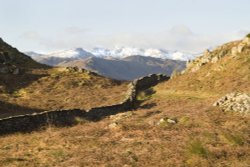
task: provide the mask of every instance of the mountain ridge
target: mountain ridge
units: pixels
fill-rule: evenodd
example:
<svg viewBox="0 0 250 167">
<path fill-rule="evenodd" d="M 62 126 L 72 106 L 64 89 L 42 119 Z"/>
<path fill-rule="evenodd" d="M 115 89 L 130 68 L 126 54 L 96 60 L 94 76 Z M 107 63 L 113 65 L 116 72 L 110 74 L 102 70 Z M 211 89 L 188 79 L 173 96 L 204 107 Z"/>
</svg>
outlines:
<svg viewBox="0 0 250 167">
<path fill-rule="evenodd" d="M 106 59 L 98 57 L 89 57 L 88 59 L 71 61 L 58 64 L 58 66 L 64 66 L 62 67 L 73 66 L 77 66 L 80 68 L 84 68 L 98 73 L 101 75 L 112 78 L 120 80 L 131 80 L 144 76 L 154 73 L 161 73 L 166 74 L 169 76 L 171 75 L 173 71 L 180 71 L 184 69 L 185 67 L 186 62 L 174 60 L 162 59 L 150 57 L 146 57 L 138 55 L 134 55 L 136 56 L 132 56 L 126 57 L 122 59 Z"/>
<path fill-rule="evenodd" d="M 32 57 L 36 58 L 36 55 L 40 55 L 42 57 L 50 57 L 71 58 L 76 57 L 74 58 L 81 57 L 87 57 L 84 55 L 88 55 L 88 57 L 97 56 L 95 57 L 108 58 L 115 58 L 120 59 L 131 56 L 135 55 L 139 55 L 147 57 L 152 57 L 164 59 L 169 59 L 185 61 L 191 60 L 195 58 L 198 54 L 193 54 L 184 52 L 176 51 L 172 51 L 164 49 L 159 49 L 151 48 L 145 49 L 129 47 L 123 47 L 119 48 L 119 47 L 112 49 L 104 48 L 100 47 L 96 47 L 94 48 L 89 50 L 81 48 L 75 48 L 66 50 L 62 50 L 51 52 L 46 54 L 42 54 L 38 53 L 34 54 L 36 52 L 30 51 L 32 52 L 24 52 Z"/>
</svg>

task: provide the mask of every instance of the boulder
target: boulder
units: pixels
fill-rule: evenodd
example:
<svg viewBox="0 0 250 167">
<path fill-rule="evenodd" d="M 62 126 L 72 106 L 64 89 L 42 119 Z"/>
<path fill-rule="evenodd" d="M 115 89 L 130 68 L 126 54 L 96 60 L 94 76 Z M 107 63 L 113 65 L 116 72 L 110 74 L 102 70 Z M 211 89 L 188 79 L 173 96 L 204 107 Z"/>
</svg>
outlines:
<svg viewBox="0 0 250 167">
<path fill-rule="evenodd" d="M 17 68 L 13 70 L 13 74 L 16 75 L 20 74 L 20 72 L 19 68 Z"/>
<path fill-rule="evenodd" d="M 238 53 L 238 46 L 237 48 L 236 46 L 232 48 L 231 51 L 231 55 L 234 57 L 236 57 Z"/>
<path fill-rule="evenodd" d="M 109 130 L 110 129 L 117 129 L 118 127 L 118 123 L 114 122 L 108 125 Z"/>
<path fill-rule="evenodd" d="M 176 118 L 172 118 L 164 117 L 165 118 L 161 118 L 158 122 L 157 125 L 163 125 L 172 124 L 176 124 L 177 123 L 177 119 Z"/>
<path fill-rule="evenodd" d="M 243 43 L 247 44 L 245 45 L 250 45 L 250 38 L 249 37 L 245 37 L 242 42 Z"/>
<path fill-rule="evenodd" d="M 213 57 L 211 61 L 212 63 L 216 63 L 219 59 L 218 57 Z"/>
<path fill-rule="evenodd" d="M 250 95 L 245 93 L 235 92 L 228 94 L 224 96 L 214 103 L 213 105 L 222 108 L 223 111 L 230 111 L 242 113 L 246 114 L 250 114 Z"/>
</svg>

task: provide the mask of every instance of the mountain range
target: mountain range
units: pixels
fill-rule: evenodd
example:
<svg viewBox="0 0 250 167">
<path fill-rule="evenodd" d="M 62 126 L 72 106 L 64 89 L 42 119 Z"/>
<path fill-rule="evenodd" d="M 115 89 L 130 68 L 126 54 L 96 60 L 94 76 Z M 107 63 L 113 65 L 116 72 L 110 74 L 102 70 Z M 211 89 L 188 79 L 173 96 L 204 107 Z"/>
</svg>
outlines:
<svg viewBox="0 0 250 167">
<path fill-rule="evenodd" d="M 197 56 L 195 55 L 189 54 L 176 51 L 170 51 L 162 49 L 144 49 L 136 48 L 125 47 L 121 48 L 116 48 L 112 50 L 104 48 L 94 48 L 90 51 L 85 50 L 81 48 L 78 48 L 67 50 L 56 51 L 51 53 L 45 54 L 41 54 L 34 52 L 26 52 L 26 54 L 30 56 L 35 60 L 43 64 L 54 66 L 77 66 L 81 68 L 85 68 L 92 71 L 96 72 L 104 76 L 116 79 L 123 80 L 130 80 L 153 73 L 163 73 L 169 75 L 174 71 L 182 71 L 185 67 L 185 61 L 193 59 Z"/>
<path fill-rule="evenodd" d="M 76 48 L 65 50 L 61 50 L 45 54 L 42 54 L 31 51 L 32 52 L 25 52 L 25 53 L 33 58 L 41 57 L 46 58 L 50 57 L 67 58 L 77 58 L 92 57 L 92 56 L 104 58 L 123 58 L 131 56 L 138 55 L 149 57 L 153 57 L 157 58 L 168 59 L 186 61 L 191 60 L 198 56 L 200 54 L 194 54 L 177 51 L 172 51 L 164 49 L 158 49 L 152 48 L 146 49 L 131 47 L 117 47 L 113 49 L 104 48 L 102 47 L 96 47 L 90 50 L 86 50 L 81 48 Z"/>
</svg>

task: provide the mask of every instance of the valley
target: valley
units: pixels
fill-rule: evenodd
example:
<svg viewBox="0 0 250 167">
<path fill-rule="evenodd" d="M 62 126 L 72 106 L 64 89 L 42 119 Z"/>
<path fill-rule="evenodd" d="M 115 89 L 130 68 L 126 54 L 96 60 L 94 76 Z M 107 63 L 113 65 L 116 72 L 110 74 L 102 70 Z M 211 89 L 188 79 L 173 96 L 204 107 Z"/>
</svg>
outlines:
<svg viewBox="0 0 250 167">
<path fill-rule="evenodd" d="M 250 100 L 246 97 L 241 105 L 246 108 L 246 112 L 242 113 L 234 109 L 225 112 L 222 108 L 212 105 L 219 99 L 229 93 L 235 92 L 250 93 L 250 38 L 246 37 L 242 40 L 231 42 L 218 47 L 211 51 L 205 51 L 203 55 L 189 62 L 185 71 L 173 73 L 170 79 L 136 93 L 136 107 L 125 112 L 106 116 L 97 121 L 86 119 L 78 119 L 76 126 L 58 127 L 51 125 L 42 130 L 25 133 L 17 133 L 0 136 L 0 166 L 59 166 L 104 166 L 161 166 L 230 166 L 245 167 L 249 165 L 250 149 L 250 123 L 249 110 Z M 31 109 L 48 110 L 77 108 L 82 109 L 99 106 L 115 104 L 125 98 L 129 82 L 119 81 L 106 78 L 89 71 L 74 67 L 51 67 L 44 65 L 29 63 L 33 65 L 28 66 L 16 63 L 13 59 L 13 63 L 22 72 L 17 75 L 11 73 L 5 74 L 0 74 L 1 80 L 1 107 L 2 117 L 24 113 Z M 12 108 L 7 105 L 22 107 Z M 10 54 L 13 50 L 8 47 Z M 22 86 L 16 83 L 23 83 Z"/>
</svg>

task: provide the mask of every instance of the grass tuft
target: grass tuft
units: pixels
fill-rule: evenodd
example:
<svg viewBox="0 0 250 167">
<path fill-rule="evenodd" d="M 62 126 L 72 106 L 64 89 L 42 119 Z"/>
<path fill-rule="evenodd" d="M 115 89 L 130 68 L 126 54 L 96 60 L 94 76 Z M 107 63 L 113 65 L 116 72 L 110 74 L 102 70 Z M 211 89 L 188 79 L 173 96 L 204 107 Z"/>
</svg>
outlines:
<svg viewBox="0 0 250 167">
<path fill-rule="evenodd" d="M 188 149 L 189 153 L 203 157 L 207 157 L 208 156 L 208 152 L 204 146 L 203 146 L 201 141 L 199 140 L 195 140 L 191 142 Z"/>
</svg>

